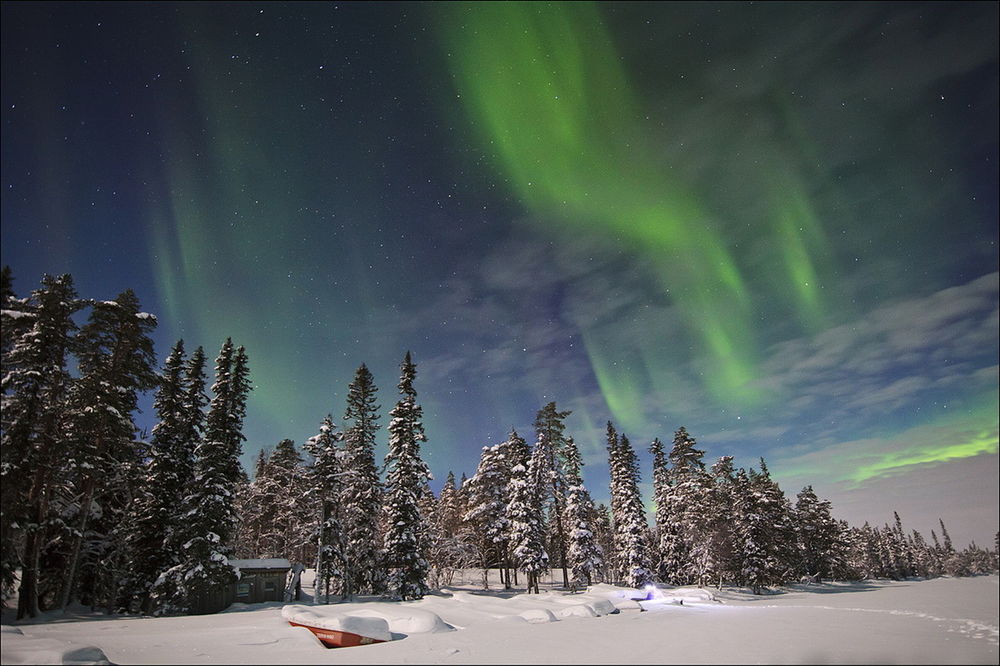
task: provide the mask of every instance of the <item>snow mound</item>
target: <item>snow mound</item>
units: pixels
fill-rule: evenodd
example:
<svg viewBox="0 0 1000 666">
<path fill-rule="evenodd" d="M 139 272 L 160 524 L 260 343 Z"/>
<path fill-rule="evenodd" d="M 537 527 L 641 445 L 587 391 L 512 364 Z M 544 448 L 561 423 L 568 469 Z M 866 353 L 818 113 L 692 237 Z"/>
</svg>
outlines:
<svg viewBox="0 0 1000 666">
<path fill-rule="evenodd" d="M 611 614 L 615 614 L 619 612 L 617 607 L 608 599 L 595 599 L 589 602 L 589 604 L 598 616 L 602 616 Z"/>
<path fill-rule="evenodd" d="M 553 612 L 547 609 L 539 608 L 532 608 L 518 613 L 518 615 L 526 620 L 530 623 L 544 623 L 557 621 L 558 619 Z"/>
<path fill-rule="evenodd" d="M 287 605 L 282 608 L 282 616 L 285 620 L 299 624 L 336 631 L 340 631 L 352 633 L 383 641 L 391 641 L 392 637 L 388 624 L 383 617 L 362 615 L 355 612 L 325 612 L 321 614 L 308 607 L 297 605 Z"/>
<path fill-rule="evenodd" d="M 556 615 L 560 618 L 575 617 L 596 617 L 599 615 L 592 606 L 587 604 L 572 604 L 556 611 Z"/>
<path fill-rule="evenodd" d="M 111 664 L 110 660 L 100 648 L 90 645 L 82 645 L 62 640 L 35 637 L 24 635 L 20 628 L 4 626 L 0 643 L 0 664 Z"/>
<path fill-rule="evenodd" d="M 389 630 L 396 633 L 408 634 L 423 633 L 437 633 L 453 631 L 453 627 L 442 620 L 440 616 L 431 611 L 410 606 L 402 606 L 390 604 L 372 603 L 363 609 L 349 611 L 351 615 L 365 617 L 380 617 L 387 622 Z"/>
</svg>

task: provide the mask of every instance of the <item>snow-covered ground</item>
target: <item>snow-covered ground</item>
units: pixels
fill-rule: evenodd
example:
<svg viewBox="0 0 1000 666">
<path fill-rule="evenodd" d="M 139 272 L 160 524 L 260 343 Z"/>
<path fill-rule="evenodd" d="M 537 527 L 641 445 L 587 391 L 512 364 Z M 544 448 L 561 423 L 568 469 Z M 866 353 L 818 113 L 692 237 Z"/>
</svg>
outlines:
<svg viewBox="0 0 1000 666">
<path fill-rule="evenodd" d="M 997 575 L 897 582 L 883 581 L 794 586 L 777 594 L 758 596 L 736 589 L 658 588 L 649 600 L 634 601 L 639 591 L 603 585 L 575 594 L 552 590 L 535 595 L 482 592 L 476 575 L 457 581 L 456 585 L 416 602 L 390 603 L 379 601 L 313 605 L 310 573 L 304 576 L 304 600 L 291 604 L 237 605 L 217 615 L 163 618 L 112 618 L 84 611 L 31 623 L 12 623 L 10 609 L 3 612 L 2 663 L 101 663 L 102 657 L 115 664 L 405 664 L 565 663 L 569 664 L 766 663 L 997 664 L 1000 580 Z M 314 618 L 331 626 L 344 623 L 386 625 L 393 640 L 385 643 L 327 650 L 306 629 L 290 627 L 285 617 Z"/>
</svg>

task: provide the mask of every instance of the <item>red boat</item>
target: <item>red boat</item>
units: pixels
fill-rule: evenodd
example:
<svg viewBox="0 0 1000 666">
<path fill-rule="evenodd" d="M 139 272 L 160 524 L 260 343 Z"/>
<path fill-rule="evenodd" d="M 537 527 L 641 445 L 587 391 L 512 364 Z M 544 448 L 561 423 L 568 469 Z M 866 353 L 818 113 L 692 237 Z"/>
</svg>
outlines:
<svg viewBox="0 0 1000 666">
<path fill-rule="evenodd" d="M 383 640 L 348 632 L 317 627 L 289 621 L 290 626 L 304 627 L 311 631 L 324 646 L 328 648 L 348 647 L 386 642 Z"/>
</svg>

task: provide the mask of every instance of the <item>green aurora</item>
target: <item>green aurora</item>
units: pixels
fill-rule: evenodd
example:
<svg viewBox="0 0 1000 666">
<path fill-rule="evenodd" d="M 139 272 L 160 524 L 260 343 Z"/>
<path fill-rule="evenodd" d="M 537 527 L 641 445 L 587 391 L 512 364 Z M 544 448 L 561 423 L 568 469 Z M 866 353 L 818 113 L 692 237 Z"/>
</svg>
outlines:
<svg viewBox="0 0 1000 666">
<path fill-rule="evenodd" d="M 757 378 L 760 338 L 753 321 L 754 303 L 743 271 L 725 240 L 725 222 L 714 218 L 707 205 L 650 154 L 642 122 L 643 114 L 597 6 L 589 3 L 496 3 L 480 4 L 445 3 L 439 31 L 445 42 L 456 88 L 483 150 L 494 154 L 507 182 L 538 224 L 556 226 L 561 234 L 595 233 L 653 261 L 660 293 L 668 294 L 683 314 L 685 326 L 709 361 L 702 375 L 705 386 L 719 403 L 750 406 L 767 398 L 752 382 Z M 817 330 L 824 311 L 818 256 L 826 250 L 822 226 L 794 175 L 774 169 L 769 232 L 780 251 L 784 272 L 769 285 L 771 292 L 790 296 L 795 316 L 807 330 Z M 647 364 L 616 371 L 606 354 L 606 341 L 596 341 L 591 322 L 578 321 L 594 373 L 610 410 L 625 425 L 642 422 L 633 406 L 660 374 Z M 647 359 L 660 355 L 644 346 L 638 353 Z"/>
</svg>

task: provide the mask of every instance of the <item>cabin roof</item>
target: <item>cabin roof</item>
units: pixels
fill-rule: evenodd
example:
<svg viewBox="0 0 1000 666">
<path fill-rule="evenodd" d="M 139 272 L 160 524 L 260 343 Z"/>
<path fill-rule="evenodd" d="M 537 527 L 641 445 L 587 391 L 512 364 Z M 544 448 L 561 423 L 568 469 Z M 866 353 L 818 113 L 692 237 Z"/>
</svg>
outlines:
<svg viewBox="0 0 1000 666">
<path fill-rule="evenodd" d="M 291 568 L 290 560 L 283 558 L 266 558 L 262 559 L 230 559 L 229 564 L 234 568 L 243 570 L 254 569 L 287 570 Z"/>
</svg>

